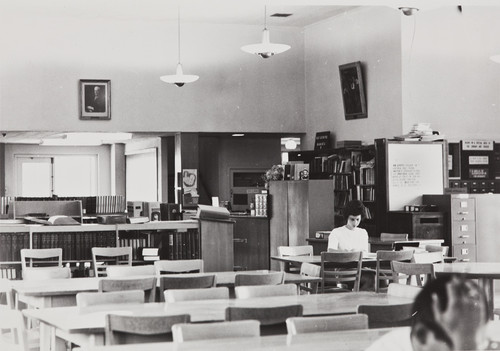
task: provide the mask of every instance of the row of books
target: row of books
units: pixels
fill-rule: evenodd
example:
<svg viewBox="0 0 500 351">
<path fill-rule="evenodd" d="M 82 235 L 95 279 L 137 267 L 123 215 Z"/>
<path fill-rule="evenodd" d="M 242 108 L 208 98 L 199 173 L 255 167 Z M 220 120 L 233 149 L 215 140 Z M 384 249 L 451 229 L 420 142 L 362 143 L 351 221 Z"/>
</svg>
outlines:
<svg viewBox="0 0 500 351">
<path fill-rule="evenodd" d="M 178 231 L 173 231 L 169 232 L 168 237 L 168 246 L 167 259 L 171 260 L 190 259 L 197 259 L 201 258 L 200 239 L 199 230 L 189 230 L 184 232 Z"/>
<path fill-rule="evenodd" d="M 0 278 L 3 279 L 7 279 L 11 280 L 20 279 L 21 277 L 21 268 L 19 267 L 7 265 L 2 265 L 0 268 Z"/>
<path fill-rule="evenodd" d="M 0 197 L 0 215 L 7 215 L 10 204 L 15 200 L 15 197 L 9 196 L 4 196 Z"/>
<path fill-rule="evenodd" d="M 350 189 L 350 195 L 351 199 L 369 202 L 375 201 L 375 189 L 374 187 L 357 185 Z"/>
<path fill-rule="evenodd" d="M 21 260 L 20 255 L 20 250 L 24 248 L 29 248 L 29 233 L 2 233 L 0 236 L 0 262 L 17 262 Z"/>
<path fill-rule="evenodd" d="M 337 154 L 333 154 L 328 156 L 318 156 L 311 160 L 311 173 L 327 173 L 331 174 L 340 173 L 350 173 L 352 169 L 352 158 L 344 158 Z"/>
<path fill-rule="evenodd" d="M 132 247 L 132 260 L 136 261 L 138 260 L 142 260 L 140 250 L 144 247 L 148 246 L 147 238 L 124 238 L 120 237 L 118 241 L 120 247 Z"/>
<path fill-rule="evenodd" d="M 103 195 L 101 196 L 75 197 L 4 197 L 0 198 L 0 205 L 1 207 L 3 202 L 7 208 L 4 213 L 8 213 L 8 206 L 13 200 L 20 201 L 48 201 L 63 200 L 65 201 L 78 200 L 82 201 L 82 211 L 86 214 L 98 214 L 121 213 L 126 213 L 126 203 L 124 195 Z"/>
</svg>

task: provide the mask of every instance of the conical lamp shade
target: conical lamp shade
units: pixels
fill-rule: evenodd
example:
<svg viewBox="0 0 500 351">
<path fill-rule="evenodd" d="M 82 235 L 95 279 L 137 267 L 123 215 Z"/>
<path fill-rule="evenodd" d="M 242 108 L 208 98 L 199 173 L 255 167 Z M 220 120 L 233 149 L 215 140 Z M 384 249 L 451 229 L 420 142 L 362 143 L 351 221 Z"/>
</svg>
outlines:
<svg viewBox="0 0 500 351">
<path fill-rule="evenodd" d="M 258 44 L 252 44 L 241 47 L 241 50 L 245 52 L 258 55 L 263 58 L 268 58 L 276 54 L 282 53 L 292 48 L 288 45 L 284 44 L 279 44 L 271 43 L 270 40 L 269 29 L 265 28 L 262 35 L 262 43 Z"/>
<path fill-rule="evenodd" d="M 161 80 L 167 83 L 169 83 L 177 85 L 178 87 L 182 87 L 184 84 L 194 82 L 199 79 L 199 76 L 195 75 L 184 75 L 181 63 L 178 63 L 177 66 L 175 75 L 165 75 L 160 77 Z"/>
</svg>

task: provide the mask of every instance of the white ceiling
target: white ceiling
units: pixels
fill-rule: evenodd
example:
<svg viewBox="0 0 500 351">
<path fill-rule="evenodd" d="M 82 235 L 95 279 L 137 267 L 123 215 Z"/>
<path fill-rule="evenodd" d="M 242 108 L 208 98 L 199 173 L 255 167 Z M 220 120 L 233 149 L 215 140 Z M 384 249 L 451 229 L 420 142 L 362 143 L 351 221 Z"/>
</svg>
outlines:
<svg viewBox="0 0 500 351">
<path fill-rule="evenodd" d="M 336 15 L 357 6 L 417 7 L 421 9 L 428 9 L 443 6 L 455 6 L 459 4 L 466 6 L 500 6 L 500 1 L 495 0 L 347 0 L 0 0 L 0 11 L 11 15 L 92 18 L 131 20 L 157 21 L 176 20 L 178 8 L 180 9 L 182 21 L 228 24 L 238 24 L 259 25 L 263 23 L 265 5 L 269 16 L 275 12 L 294 14 L 287 18 L 272 18 L 267 20 L 270 26 L 296 26 L 303 27 Z"/>
</svg>

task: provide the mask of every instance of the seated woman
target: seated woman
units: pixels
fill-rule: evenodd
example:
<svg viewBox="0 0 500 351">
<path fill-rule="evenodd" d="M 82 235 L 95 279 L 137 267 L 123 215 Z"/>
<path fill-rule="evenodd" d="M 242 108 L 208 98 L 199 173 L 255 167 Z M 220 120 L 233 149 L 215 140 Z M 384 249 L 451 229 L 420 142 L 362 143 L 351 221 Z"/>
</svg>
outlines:
<svg viewBox="0 0 500 351">
<path fill-rule="evenodd" d="M 328 240 L 328 249 L 351 251 L 360 251 L 367 252 L 369 251 L 368 234 L 366 230 L 358 227 L 360 224 L 365 212 L 365 208 L 362 202 L 358 200 L 353 200 L 348 203 L 344 209 L 344 213 L 343 213 L 346 223 L 344 226 L 336 228 L 332 230 Z"/>
</svg>

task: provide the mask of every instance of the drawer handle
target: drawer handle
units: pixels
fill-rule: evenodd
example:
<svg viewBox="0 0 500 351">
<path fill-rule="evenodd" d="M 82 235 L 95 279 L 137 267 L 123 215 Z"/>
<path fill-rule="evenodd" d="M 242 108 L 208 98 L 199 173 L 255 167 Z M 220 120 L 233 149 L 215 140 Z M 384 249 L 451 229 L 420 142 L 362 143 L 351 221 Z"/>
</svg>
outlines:
<svg viewBox="0 0 500 351">
<path fill-rule="evenodd" d="M 466 215 L 470 213 L 467 211 L 461 211 L 463 212 L 458 212 L 458 214 L 462 215 Z"/>
<path fill-rule="evenodd" d="M 461 235 L 460 238 L 468 238 L 471 236 L 469 235 Z"/>
<path fill-rule="evenodd" d="M 468 262 L 471 260 L 469 259 L 460 259 L 460 261 L 464 262 Z"/>
<path fill-rule="evenodd" d="M 240 239 L 238 238 L 234 238 L 233 241 L 235 243 L 247 243 L 247 238 Z"/>
</svg>

